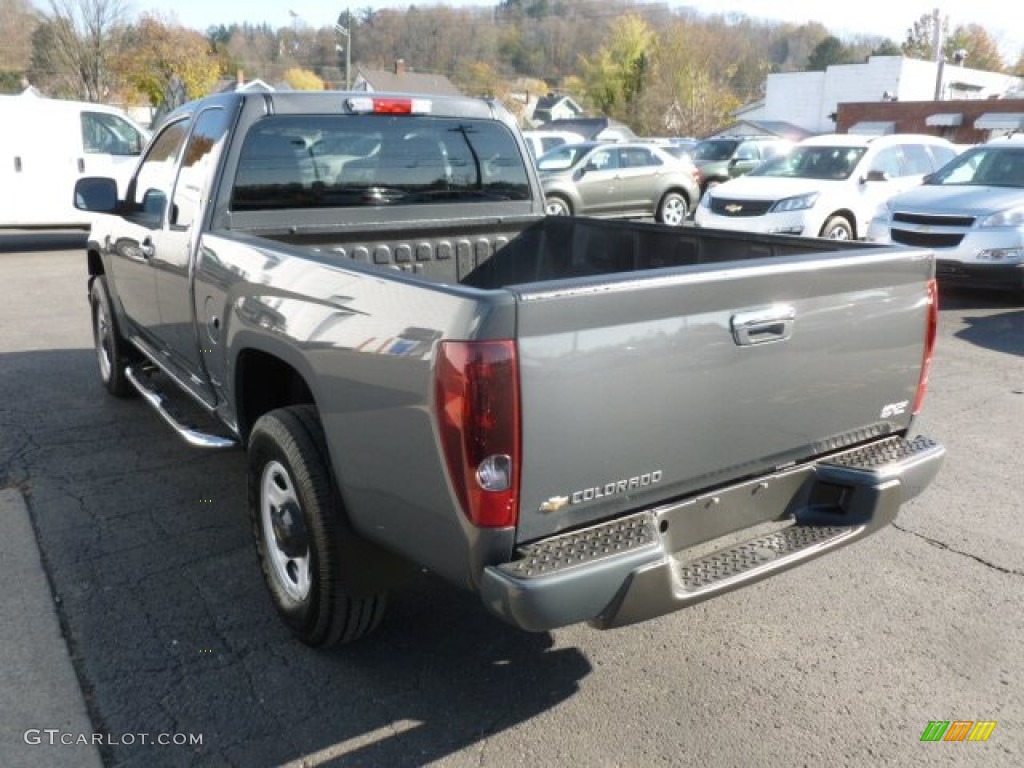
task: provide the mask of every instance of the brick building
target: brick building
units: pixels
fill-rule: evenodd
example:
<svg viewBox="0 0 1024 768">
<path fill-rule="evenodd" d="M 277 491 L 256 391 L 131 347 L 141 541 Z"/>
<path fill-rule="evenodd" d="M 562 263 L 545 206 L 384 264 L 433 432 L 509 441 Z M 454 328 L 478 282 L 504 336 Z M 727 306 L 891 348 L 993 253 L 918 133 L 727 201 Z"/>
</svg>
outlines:
<svg viewBox="0 0 1024 768">
<path fill-rule="evenodd" d="M 1013 130 L 1024 130 L 1024 98 L 1005 98 L 1003 99 L 894 102 L 858 102 L 840 103 L 837 108 L 836 131 L 840 133 L 923 133 L 940 136 L 958 144 L 970 144 L 983 142 L 995 135 L 1002 135 Z"/>
</svg>

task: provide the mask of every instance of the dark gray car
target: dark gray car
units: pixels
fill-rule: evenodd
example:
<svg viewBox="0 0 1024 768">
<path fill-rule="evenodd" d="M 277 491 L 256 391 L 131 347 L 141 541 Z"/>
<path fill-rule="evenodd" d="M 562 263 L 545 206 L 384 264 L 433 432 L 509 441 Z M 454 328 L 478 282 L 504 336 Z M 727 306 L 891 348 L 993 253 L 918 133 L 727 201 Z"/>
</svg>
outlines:
<svg viewBox="0 0 1024 768">
<path fill-rule="evenodd" d="M 538 158 L 537 164 L 546 201 L 546 210 L 549 215 L 584 215 L 602 218 L 655 217 L 659 222 L 673 226 L 681 226 L 698 200 L 700 192 L 696 168 L 689 159 L 675 157 L 657 146 L 644 143 L 608 143 L 587 142 L 559 147 Z"/>
</svg>

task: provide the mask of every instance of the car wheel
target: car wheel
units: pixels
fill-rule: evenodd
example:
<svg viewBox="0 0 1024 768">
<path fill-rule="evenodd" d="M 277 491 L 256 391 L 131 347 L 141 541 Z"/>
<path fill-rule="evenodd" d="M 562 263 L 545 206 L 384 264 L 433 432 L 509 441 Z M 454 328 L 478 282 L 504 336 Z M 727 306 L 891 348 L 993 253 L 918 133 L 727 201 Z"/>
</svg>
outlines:
<svg viewBox="0 0 1024 768">
<path fill-rule="evenodd" d="M 556 216 L 572 216 L 572 209 L 568 202 L 563 198 L 556 196 L 550 196 L 546 198 L 545 207 L 545 211 L 547 215 Z"/>
<path fill-rule="evenodd" d="M 119 331 L 106 284 L 105 276 L 100 275 L 93 278 L 90 287 L 90 301 L 94 344 L 102 383 L 109 393 L 118 397 L 129 397 L 136 394 L 136 390 L 126 376 L 125 370 L 134 359 L 130 352 L 128 343 L 124 340 Z"/>
<path fill-rule="evenodd" d="M 265 580 L 277 610 L 294 634 L 305 644 L 318 648 L 356 640 L 375 628 L 382 619 L 387 593 L 354 590 L 347 576 L 352 566 L 344 557 L 359 548 L 361 542 L 349 525 L 331 471 L 321 423 L 313 406 L 303 405 L 274 410 L 262 416 L 253 427 L 248 446 L 248 482 L 250 519 Z"/>
<path fill-rule="evenodd" d="M 677 192 L 668 192 L 664 196 L 659 204 L 657 215 L 657 220 L 662 223 L 671 226 L 682 226 L 687 218 L 689 212 L 686 198 L 681 194 Z"/>
<path fill-rule="evenodd" d="M 819 236 L 826 239 L 843 240 L 852 240 L 854 236 L 853 230 L 848 220 L 842 216 L 833 216 L 828 219 L 822 228 Z"/>
</svg>

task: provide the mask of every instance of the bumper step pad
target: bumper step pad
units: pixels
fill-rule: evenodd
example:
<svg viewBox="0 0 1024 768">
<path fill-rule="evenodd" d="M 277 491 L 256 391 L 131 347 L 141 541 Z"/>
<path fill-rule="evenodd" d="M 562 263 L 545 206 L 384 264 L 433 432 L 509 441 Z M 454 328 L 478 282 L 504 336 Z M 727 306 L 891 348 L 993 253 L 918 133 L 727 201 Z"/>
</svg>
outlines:
<svg viewBox="0 0 1024 768">
<path fill-rule="evenodd" d="M 690 592 L 708 588 L 720 582 L 724 582 L 787 556 L 797 555 L 803 551 L 838 541 L 857 532 L 857 528 L 833 526 L 808 526 L 794 525 L 779 531 L 721 550 L 697 560 L 681 563 L 678 573 L 683 587 Z"/>
</svg>

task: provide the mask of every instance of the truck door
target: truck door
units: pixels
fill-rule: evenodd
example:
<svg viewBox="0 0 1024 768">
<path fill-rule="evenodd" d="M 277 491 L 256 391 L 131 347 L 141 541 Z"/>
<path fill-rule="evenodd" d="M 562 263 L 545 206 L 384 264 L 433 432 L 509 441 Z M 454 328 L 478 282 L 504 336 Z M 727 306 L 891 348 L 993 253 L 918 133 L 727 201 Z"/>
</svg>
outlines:
<svg viewBox="0 0 1024 768">
<path fill-rule="evenodd" d="M 222 107 L 215 107 L 203 111 L 196 119 L 182 158 L 169 212 L 166 230 L 160 233 L 161 245 L 153 259 L 156 276 L 157 303 L 159 307 L 161 340 L 172 364 L 182 373 L 197 394 L 209 400 L 213 394 L 206 388 L 207 380 L 203 359 L 205 347 L 197 334 L 194 295 L 190 272 L 193 251 L 197 248 L 202 228 L 202 216 L 211 193 L 212 179 L 229 125 L 229 115 Z"/>
<path fill-rule="evenodd" d="M 127 187 L 123 220 L 116 240 L 107 244 L 110 254 L 116 294 L 129 323 L 129 332 L 150 346 L 152 354 L 161 354 L 163 350 L 156 286 L 155 264 L 165 252 L 177 246 L 165 236 L 165 228 L 177 161 L 187 135 L 187 121 L 179 120 L 164 127 L 149 146 L 139 168 Z"/>
</svg>

